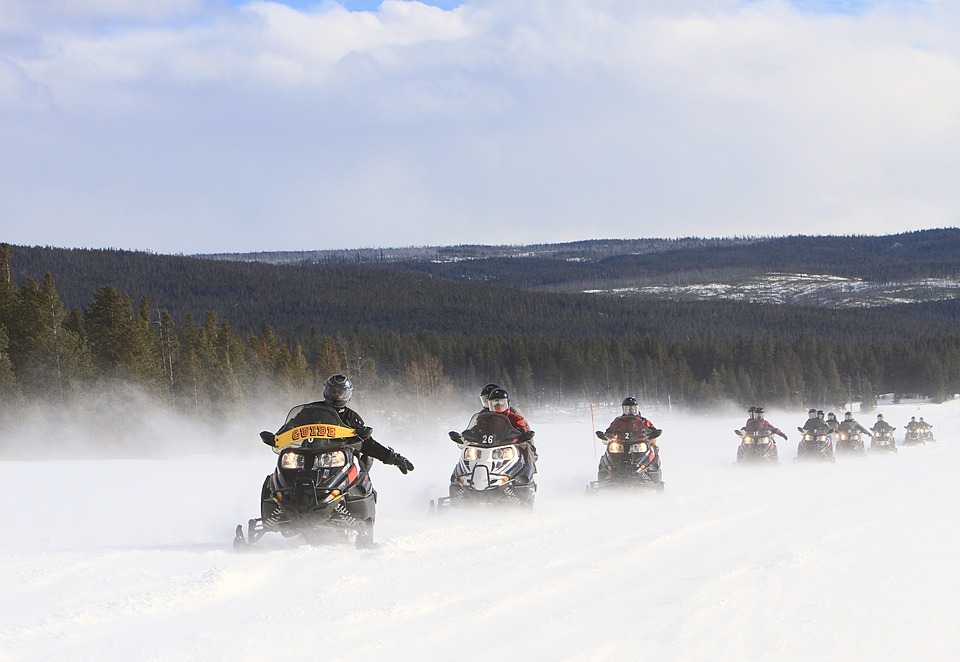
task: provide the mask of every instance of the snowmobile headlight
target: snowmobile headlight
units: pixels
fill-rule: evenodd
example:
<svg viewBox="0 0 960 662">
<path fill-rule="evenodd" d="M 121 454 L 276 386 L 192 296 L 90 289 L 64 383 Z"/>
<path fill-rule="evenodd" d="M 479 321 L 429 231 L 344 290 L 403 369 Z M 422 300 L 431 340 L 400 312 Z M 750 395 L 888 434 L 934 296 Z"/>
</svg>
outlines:
<svg viewBox="0 0 960 662">
<path fill-rule="evenodd" d="M 608 452 L 615 453 L 620 453 L 624 452 L 624 447 L 622 443 L 617 441 L 612 441 L 607 444 L 607 448 Z"/>
<path fill-rule="evenodd" d="M 280 459 L 280 468 L 289 470 L 296 469 L 302 469 L 304 466 L 304 456 L 295 452 L 285 452 Z"/>
<path fill-rule="evenodd" d="M 469 447 L 464 448 L 463 455 L 464 459 L 472 461 L 478 460 L 481 455 L 481 450 L 477 448 L 467 446 Z"/>
<path fill-rule="evenodd" d="M 847 440 L 849 437 L 850 436 L 845 433 L 841 433 L 840 435 L 840 439 L 843 440 Z"/>
<path fill-rule="evenodd" d="M 346 456 L 344 452 L 340 450 L 322 453 L 317 456 L 315 464 L 315 468 L 328 468 L 343 467 L 346 463 Z"/>
<path fill-rule="evenodd" d="M 746 444 L 750 444 L 754 443 L 754 440 L 752 436 L 746 435 L 744 436 L 743 437 L 743 443 Z"/>
<path fill-rule="evenodd" d="M 813 436 L 812 434 L 808 433 L 806 435 L 805 433 L 803 439 L 806 441 L 812 441 L 814 437 Z"/>
<path fill-rule="evenodd" d="M 516 453 L 514 447 L 509 447 L 498 448 L 493 450 L 492 455 L 492 460 L 503 460 L 507 461 L 515 459 Z"/>
<path fill-rule="evenodd" d="M 641 442 L 636 444 L 632 444 L 630 447 L 630 453 L 644 453 L 648 450 L 648 446 L 646 442 Z"/>
</svg>

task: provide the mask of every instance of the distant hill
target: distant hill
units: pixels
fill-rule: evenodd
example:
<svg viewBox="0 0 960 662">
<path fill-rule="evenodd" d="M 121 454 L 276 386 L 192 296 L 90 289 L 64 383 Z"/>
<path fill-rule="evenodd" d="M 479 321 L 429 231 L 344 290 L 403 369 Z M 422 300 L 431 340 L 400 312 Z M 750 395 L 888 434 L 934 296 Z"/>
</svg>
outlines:
<svg viewBox="0 0 960 662">
<path fill-rule="evenodd" d="M 790 304 L 863 307 L 953 298 L 956 283 L 960 283 L 960 228 L 906 232 L 888 236 L 818 236 L 765 237 L 600 240 L 548 245 L 424 247 L 210 255 L 210 259 L 294 265 L 324 265 L 345 264 L 418 272 L 457 282 L 496 284 L 516 289 L 561 292 L 608 293 L 650 299 L 752 299 L 744 294 L 758 289 L 758 278 L 766 280 L 772 290 L 805 275 L 837 277 L 834 283 L 821 280 L 823 287 L 785 287 L 785 297 L 774 299 L 762 294 L 758 300 L 784 304 L 793 292 Z M 836 296 L 838 288 L 855 296 Z M 786 276 L 782 281 L 769 275 Z"/>
<path fill-rule="evenodd" d="M 960 315 L 955 286 L 960 269 L 960 229 L 945 229 L 879 237 L 812 237 L 602 241 L 528 247 L 466 247 L 411 249 L 418 257 L 383 249 L 391 258 L 367 260 L 365 252 L 332 252 L 316 264 L 317 252 L 285 254 L 282 265 L 260 259 L 269 254 L 226 257 L 170 256 L 131 251 L 12 247 L 12 276 L 19 282 L 51 272 L 67 308 L 83 308 L 98 287 L 109 283 L 136 301 L 145 296 L 154 310 L 166 309 L 178 319 L 211 311 L 238 328 L 259 329 L 268 324 L 290 332 L 355 333 L 359 332 L 434 333 L 446 335 L 560 338 L 595 337 L 660 337 L 677 341 L 695 336 L 795 338 L 810 333 L 822 338 L 891 340 L 955 332 Z M 800 283 L 801 294 L 792 294 L 786 282 Z M 789 274 L 822 275 L 818 280 Z M 860 310 L 867 301 L 875 310 Z"/>
</svg>

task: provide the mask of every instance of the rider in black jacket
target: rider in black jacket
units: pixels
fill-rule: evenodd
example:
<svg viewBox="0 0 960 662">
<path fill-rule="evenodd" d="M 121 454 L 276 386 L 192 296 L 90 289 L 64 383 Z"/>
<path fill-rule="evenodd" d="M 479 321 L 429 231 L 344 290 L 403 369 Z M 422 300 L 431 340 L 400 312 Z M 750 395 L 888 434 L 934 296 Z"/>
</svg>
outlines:
<svg viewBox="0 0 960 662">
<path fill-rule="evenodd" d="M 299 426 L 320 423 L 318 405 L 326 405 L 335 409 L 344 425 L 353 429 L 362 441 L 361 452 L 384 463 L 397 466 L 404 475 L 414 469 L 414 464 L 392 449 L 384 446 L 372 438 L 372 429 L 366 426 L 359 414 L 345 405 L 352 397 L 353 388 L 351 380 L 343 374 L 334 374 L 325 381 L 323 394 L 325 400 L 308 404 L 289 421 L 277 431 L 277 435 Z"/>
</svg>

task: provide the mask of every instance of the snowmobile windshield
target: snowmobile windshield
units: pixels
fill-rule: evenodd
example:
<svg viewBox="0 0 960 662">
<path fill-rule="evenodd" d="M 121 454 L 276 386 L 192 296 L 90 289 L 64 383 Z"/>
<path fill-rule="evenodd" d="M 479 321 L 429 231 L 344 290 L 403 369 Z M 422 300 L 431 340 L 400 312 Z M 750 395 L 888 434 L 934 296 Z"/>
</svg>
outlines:
<svg viewBox="0 0 960 662">
<path fill-rule="evenodd" d="M 465 431 L 462 436 L 464 440 L 471 444 L 494 445 L 501 445 L 517 443 L 522 432 L 516 429 L 505 415 L 494 412 L 482 412 L 477 415 L 477 420 L 473 427 Z"/>
<path fill-rule="evenodd" d="M 331 406 L 321 402 L 315 402 L 306 404 L 299 405 L 291 409 L 285 420 L 284 427 L 289 426 L 294 419 L 299 419 L 295 424 L 322 424 L 343 426 L 344 424 L 336 410 Z"/>
</svg>

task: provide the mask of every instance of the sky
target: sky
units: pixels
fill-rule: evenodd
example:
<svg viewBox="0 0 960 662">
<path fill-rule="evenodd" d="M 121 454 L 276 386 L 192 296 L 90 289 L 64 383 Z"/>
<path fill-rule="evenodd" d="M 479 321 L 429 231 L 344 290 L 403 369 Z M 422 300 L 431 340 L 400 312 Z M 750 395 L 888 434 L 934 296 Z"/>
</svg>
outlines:
<svg viewBox="0 0 960 662">
<path fill-rule="evenodd" d="M 380 548 L 360 551 L 343 541 L 316 547 L 271 532 L 246 554 L 232 551 L 233 527 L 259 514 L 260 487 L 277 458 L 253 433 L 271 419 L 247 422 L 246 434 L 197 435 L 197 421 L 183 421 L 193 435 L 162 429 L 152 415 L 125 442 L 156 450 L 184 441 L 190 450 L 163 458 L 105 457 L 102 428 L 76 430 L 77 418 L 57 428 L 46 418 L 11 437 L 30 462 L 0 456 L 0 484 L 30 506 L 8 507 L 0 543 L 0 660 L 21 662 L 340 659 L 382 661 L 526 659 L 587 661 L 900 660 L 956 660 L 960 655 L 959 482 L 960 400 L 938 405 L 905 402 L 880 409 L 899 430 L 912 414 L 932 421 L 938 442 L 860 457 L 840 456 L 834 464 L 793 462 L 802 412 L 769 412 L 770 419 L 791 437 L 780 446 L 780 467 L 733 467 L 743 411 L 710 415 L 644 410 L 664 431 L 660 438 L 664 492 L 584 494 L 602 449 L 591 432 L 620 413 L 618 408 L 598 409 L 594 426 L 589 413 L 526 411 L 538 435 L 538 491 L 532 512 L 464 509 L 428 515 L 428 501 L 444 494 L 459 452 L 443 431 L 465 426 L 469 412 L 435 411 L 444 421 L 432 434 L 404 434 L 375 412 L 363 412 L 366 421 L 417 465 L 408 475 L 376 462 L 370 474 L 378 492 L 376 534 Z M 52 459 L 64 436 L 70 444 L 87 439 L 87 459 Z M 50 443 L 23 448 L 22 440 L 51 427 Z M 234 451 L 212 451 L 211 442 L 230 438 Z M 869 428 L 874 414 L 855 414 Z M 156 444 L 139 433 L 159 432 Z"/>
<path fill-rule="evenodd" d="M 0 0 L 0 241 L 23 245 L 126 248 L 173 254 L 427 245 L 540 243 L 599 238 L 812 234 L 877 234 L 956 225 L 960 195 L 960 3 L 943 0 L 491 0 L 332 0 L 279 2 L 230 0 Z"/>
</svg>

